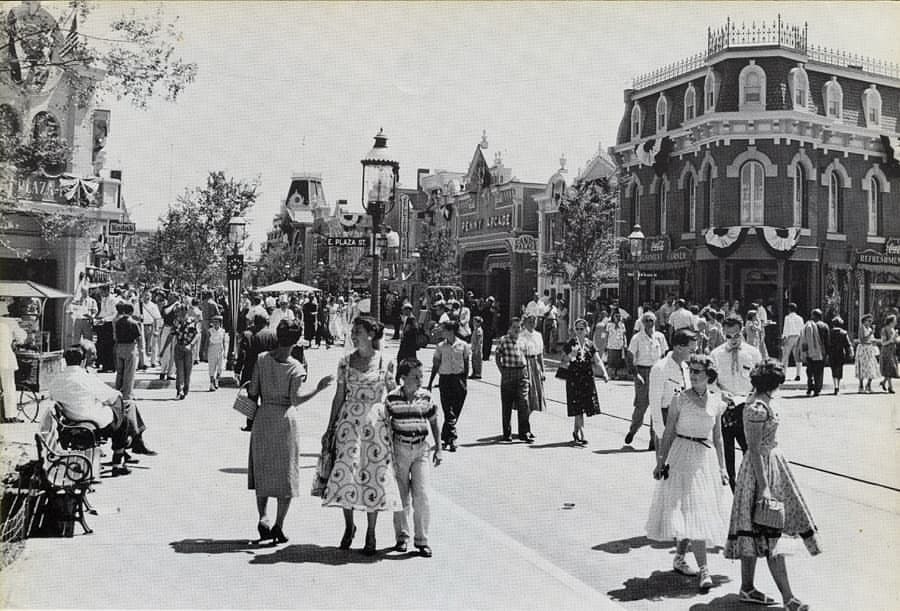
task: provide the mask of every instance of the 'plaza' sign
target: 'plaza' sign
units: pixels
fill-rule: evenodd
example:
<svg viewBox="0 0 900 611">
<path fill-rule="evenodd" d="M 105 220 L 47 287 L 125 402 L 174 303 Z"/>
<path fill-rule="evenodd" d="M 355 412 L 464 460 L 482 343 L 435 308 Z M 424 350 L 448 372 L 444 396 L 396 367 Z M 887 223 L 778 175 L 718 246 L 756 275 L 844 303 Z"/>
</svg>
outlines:
<svg viewBox="0 0 900 611">
<path fill-rule="evenodd" d="M 111 220 L 110 219 L 108 227 L 108 235 L 134 235 L 136 228 L 135 223 L 131 222 L 122 222 Z"/>
<path fill-rule="evenodd" d="M 68 204 L 60 184 L 59 177 L 49 178 L 39 174 L 26 174 L 28 175 L 17 176 L 12 183 L 12 193 L 15 198 L 47 203 L 64 204 Z"/>
<path fill-rule="evenodd" d="M 326 240 L 327 247 L 346 248 L 366 248 L 371 245 L 370 236 L 349 236 L 343 237 L 329 236 Z M 381 247 L 387 247 L 387 237 L 383 235 L 378 235 L 376 239 L 376 246 Z"/>
</svg>

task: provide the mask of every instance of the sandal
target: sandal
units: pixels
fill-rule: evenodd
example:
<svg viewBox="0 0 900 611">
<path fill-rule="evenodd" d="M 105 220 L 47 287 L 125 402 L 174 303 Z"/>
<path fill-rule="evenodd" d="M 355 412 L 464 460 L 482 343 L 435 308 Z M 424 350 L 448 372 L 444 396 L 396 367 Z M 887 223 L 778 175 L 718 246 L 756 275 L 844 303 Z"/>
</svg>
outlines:
<svg viewBox="0 0 900 611">
<path fill-rule="evenodd" d="M 739 593 L 739 598 L 740 602 L 762 605 L 772 605 L 776 603 L 776 600 L 759 591 L 754 588 L 748 591 L 741 590 Z"/>
<path fill-rule="evenodd" d="M 784 607 L 786 611 L 809 611 L 810 606 L 795 598 L 791 597 L 790 599 L 784 603 Z"/>
</svg>

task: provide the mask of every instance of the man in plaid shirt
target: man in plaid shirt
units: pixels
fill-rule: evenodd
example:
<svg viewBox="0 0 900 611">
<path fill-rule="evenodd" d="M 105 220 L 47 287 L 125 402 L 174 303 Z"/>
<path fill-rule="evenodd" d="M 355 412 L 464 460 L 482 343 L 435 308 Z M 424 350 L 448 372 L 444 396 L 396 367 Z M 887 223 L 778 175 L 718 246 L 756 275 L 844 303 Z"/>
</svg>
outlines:
<svg viewBox="0 0 900 611">
<path fill-rule="evenodd" d="M 518 341 L 521 325 L 520 318 L 514 316 L 510 321 L 508 333 L 499 340 L 495 352 L 495 361 L 501 374 L 502 434 L 501 441 L 512 441 L 510 420 L 513 407 L 517 410 L 518 430 L 519 439 L 528 443 L 533 443 L 535 437 L 531 434 L 529 421 L 528 392 L 530 382 L 524 352 Z"/>
</svg>

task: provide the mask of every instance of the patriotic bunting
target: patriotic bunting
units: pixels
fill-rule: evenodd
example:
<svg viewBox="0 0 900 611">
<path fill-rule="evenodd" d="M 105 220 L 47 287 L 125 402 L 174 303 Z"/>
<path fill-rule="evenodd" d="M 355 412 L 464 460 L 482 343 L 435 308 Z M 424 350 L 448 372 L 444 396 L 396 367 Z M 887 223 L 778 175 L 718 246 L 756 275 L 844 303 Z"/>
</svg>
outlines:
<svg viewBox="0 0 900 611">
<path fill-rule="evenodd" d="M 789 258 L 792 254 L 799 241 L 801 231 L 799 227 L 786 228 L 766 227 L 759 227 L 756 232 L 761 242 L 768 252 L 777 258 Z"/>
<path fill-rule="evenodd" d="M 734 226 L 729 227 L 713 227 L 708 229 L 704 235 L 706 245 L 710 251 L 716 256 L 722 258 L 727 257 L 737 250 L 745 238 L 747 231 L 747 227 Z"/>
</svg>

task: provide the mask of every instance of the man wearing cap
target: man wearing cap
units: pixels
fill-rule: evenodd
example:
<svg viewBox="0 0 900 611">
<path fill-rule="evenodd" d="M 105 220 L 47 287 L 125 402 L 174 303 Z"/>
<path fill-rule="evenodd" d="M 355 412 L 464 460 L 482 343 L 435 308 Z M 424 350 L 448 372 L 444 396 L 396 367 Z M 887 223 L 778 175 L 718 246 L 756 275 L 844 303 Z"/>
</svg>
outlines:
<svg viewBox="0 0 900 611">
<path fill-rule="evenodd" d="M 457 321 L 448 321 L 441 324 L 441 330 L 444 340 L 435 348 L 432 369 L 427 387 L 430 393 L 435 377 L 440 374 L 439 382 L 441 403 L 445 417 L 441 437 L 445 449 L 451 452 L 456 452 L 457 424 L 467 393 L 467 380 L 469 371 L 470 351 L 468 344 L 457 337 L 458 325 Z"/>
</svg>

